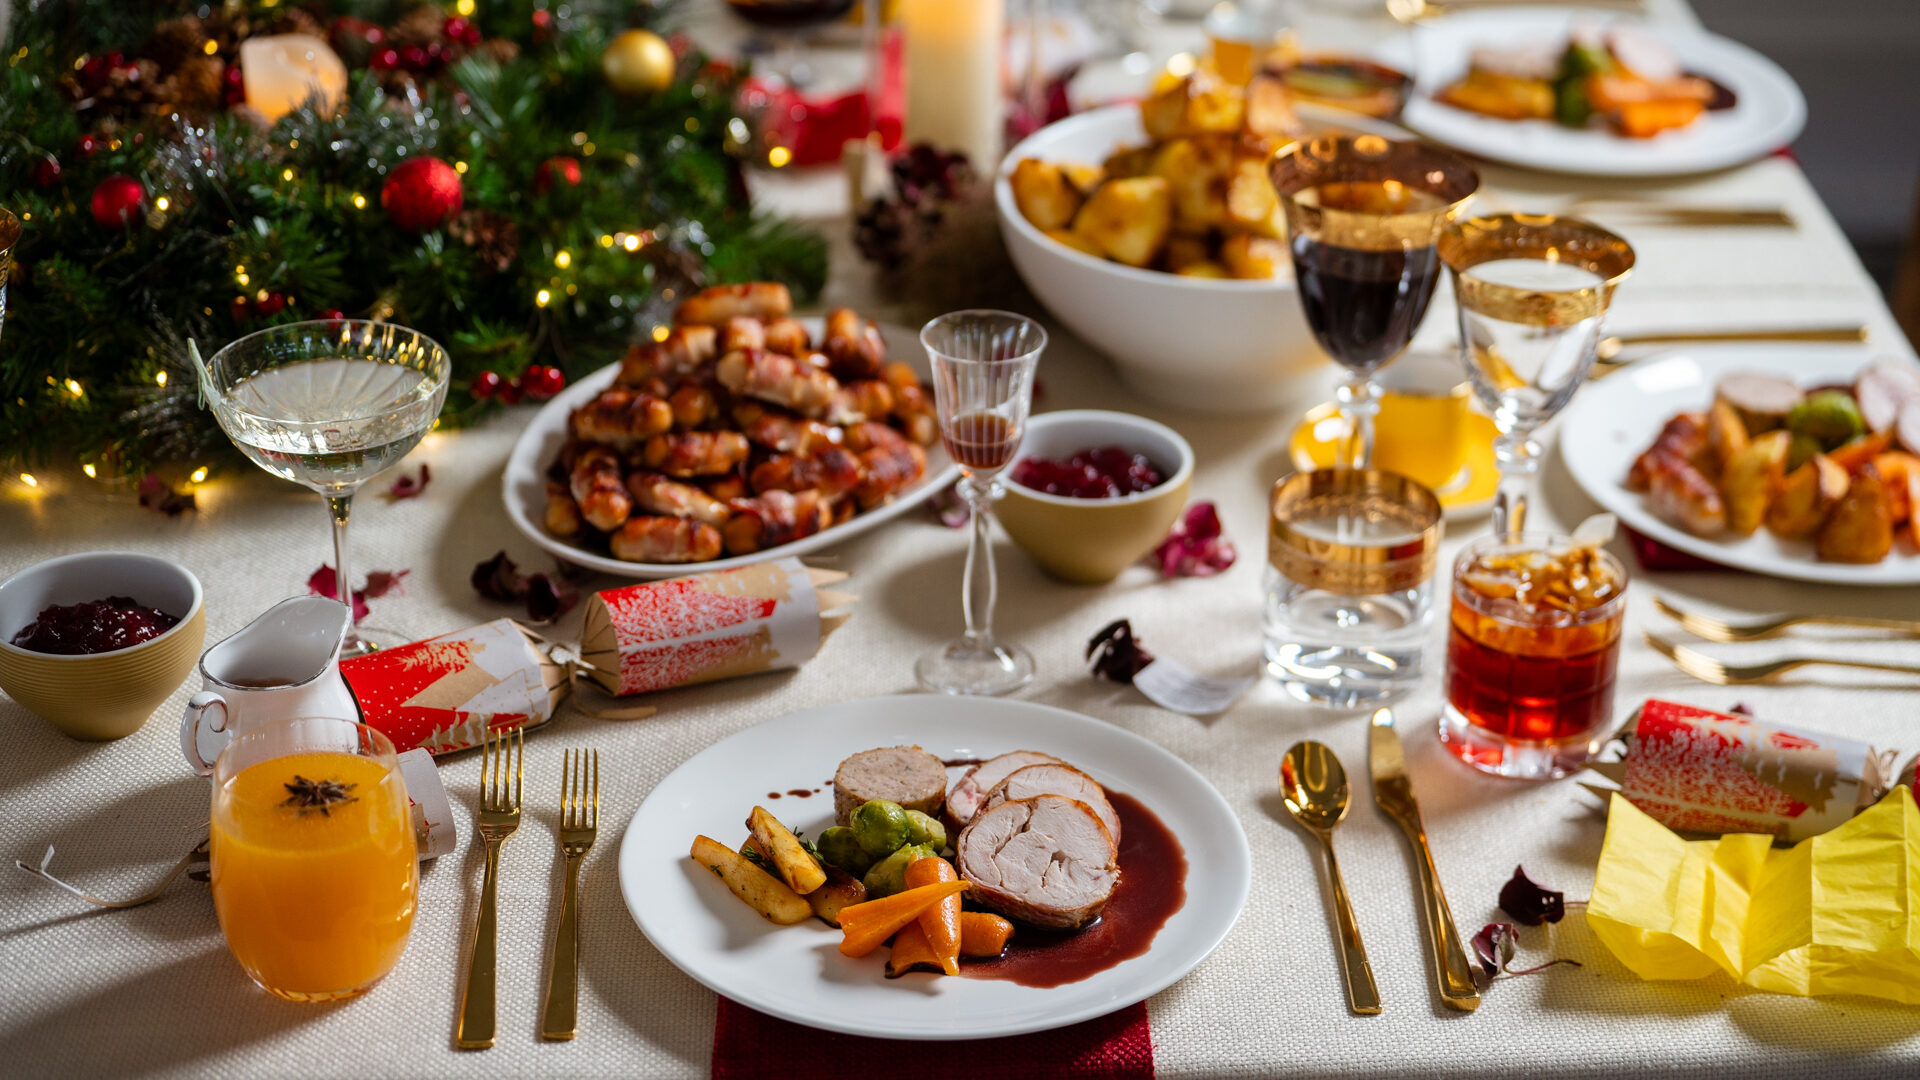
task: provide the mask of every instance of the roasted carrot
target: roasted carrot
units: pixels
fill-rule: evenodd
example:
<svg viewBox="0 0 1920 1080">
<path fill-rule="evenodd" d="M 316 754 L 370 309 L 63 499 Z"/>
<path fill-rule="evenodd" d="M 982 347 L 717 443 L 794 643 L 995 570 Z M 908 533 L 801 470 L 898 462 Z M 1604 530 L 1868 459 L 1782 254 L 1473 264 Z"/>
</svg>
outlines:
<svg viewBox="0 0 1920 1080">
<path fill-rule="evenodd" d="M 942 972 L 941 959 L 935 952 L 919 922 L 915 921 L 904 925 L 895 936 L 886 969 L 886 977 L 897 978 L 911 971 L 925 970 L 937 973 Z"/>
<path fill-rule="evenodd" d="M 1650 100 L 1626 103 L 1613 111 L 1619 131 L 1624 135 L 1635 138 L 1650 138 L 1668 129 L 1684 127 L 1693 122 L 1704 110 L 1704 105 L 1698 101 L 1684 100 Z"/>
<path fill-rule="evenodd" d="M 1916 473 L 1920 473 L 1920 459 L 1899 450 L 1878 454 L 1872 462 L 1886 484 L 1892 501 L 1892 514 L 1897 527 L 1905 522 L 1913 515 L 1914 509 L 1910 493 Z"/>
<path fill-rule="evenodd" d="M 1859 435 L 1828 454 L 1828 457 L 1850 474 L 1856 473 L 1888 449 L 1893 437 L 1893 432 L 1890 430 Z"/>
<path fill-rule="evenodd" d="M 943 972 L 948 975 L 958 975 L 961 937 L 960 915 L 961 904 L 958 894 L 946 898 L 922 912 L 918 918 L 918 922 Z M 907 867 L 904 880 L 908 888 L 956 880 L 957 876 L 951 865 L 944 859 L 936 857 L 917 859 Z"/>
<path fill-rule="evenodd" d="M 961 954 L 968 957 L 981 958 L 999 957 L 1004 952 L 1013 933 L 1013 925 L 1007 920 L 997 915 L 983 912 L 963 912 L 960 917 L 961 937 Z"/>
<path fill-rule="evenodd" d="M 920 913 L 940 900 L 963 892 L 969 887 L 965 881 L 950 881 L 912 888 L 893 895 L 843 908 L 839 914 L 843 937 L 838 949 L 847 957 L 860 957 L 872 952 L 902 927 L 916 920 Z"/>
</svg>

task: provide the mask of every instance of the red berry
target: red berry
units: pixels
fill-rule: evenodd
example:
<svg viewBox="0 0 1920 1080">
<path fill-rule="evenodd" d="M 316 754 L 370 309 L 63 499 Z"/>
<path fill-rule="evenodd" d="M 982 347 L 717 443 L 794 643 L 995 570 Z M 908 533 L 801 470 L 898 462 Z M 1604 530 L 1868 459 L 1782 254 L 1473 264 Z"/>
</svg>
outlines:
<svg viewBox="0 0 1920 1080">
<path fill-rule="evenodd" d="M 582 173 L 579 161 L 571 157 L 558 156 L 545 159 L 537 168 L 533 180 L 534 193 L 543 195 L 552 190 L 557 181 L 563 181 L 566 187 L 576 186 L 581 182 Z"/>
<path fill-rule="evenodd" d="M 222 75 L 223 85 L 232 88 L 244 88 L 244 78 L 240 67 L 237 62 L 226 66 Z"/>
<path fill-rule="evenodd" d="M 494 396 L 502 388 L 504 381 L 498 373 L 490 370 L 481 372 L 473 378 L 470 384 L 470 392 L 473 397 L 480 400 L 485 400 Z"/>
<path fill-rule="evenodd" d="M 84 157 L 92 157 L 98 150 L 102 142 L 95 135 L 88 134 L 81 136 L 78 145 L 78 153 Z"/>
<path fill-rule="evenodd" d="M 42 188 L 50 186 L 58 180 L 62 171 L 58 161 L 49 154 L 35 164 L 33 172 L 34 182 Z"/>
<path fill-rule="evenodd" d="M 392 70 L 399 67 L 401 62 L 401 55 L 397 49 L 389 47 L 376 50 L 371 57 L 370 66 L 375 70 L 383 71 Z"/>
<path fill-rule="evenodd" d="M 443 33 L 446 38 L 459 43 L 469 45 L 477 44 L 480 38 L 478 31 L 468 19 L 458 16 L 453 16 L 446 19 L 443 25 Z"/>
<path fill-rule="evenodd" d="M 533 27 L 532 39 L 537 43 L 546 41 L 551 32 L 553 19 L 552 15 L 547 9 L 537 9 L 530 14 Z"/>
<path fill-rule="evenodd" d="M 521 399 L 523 388 L 520 378 L 513 378 L 497 389 L 497 397 L 500 402 L 507 405 L 516 405 Z"/>
<path fill-rule="evenodd" d="M 268 292 L 264 299 L 257 300 L 255 307 L 256 313 L 262 317 L 271 317 L 283 311 L 287 305 L 287 298 L 283 292 Z"/>
<path fill-rule="evenodd" d="M 322 320 L 335 321 L 343 319 L 346 317 L 343 310 L 336 308 L 328 308 L 318 312 L 318 318 Z"/>
<path fill-rule="evenodd" d="M 564 373 L 554 366 L 532 365 L 528 367 L 521 377 L 521 383 L 526 394 L 536 400 L 547 400 L 561 391 L 565 386 L 566 381 Z"/>
<path fill-rule="evenodd" d="M 433 58 L 427 49 L 421 46 L 415 45 L 407 48 L 404 53 L 404 63 L 409 70 L 418 72 L 426 70 L 432 63 Z"/>
<path fill-rule="evenodd" d="M 236 296 L 231 305 L 231 316 L 233 321 L 237 323 L 246 321 L 252 313 L 252 302 L 244 296 Z"/>
</svg>

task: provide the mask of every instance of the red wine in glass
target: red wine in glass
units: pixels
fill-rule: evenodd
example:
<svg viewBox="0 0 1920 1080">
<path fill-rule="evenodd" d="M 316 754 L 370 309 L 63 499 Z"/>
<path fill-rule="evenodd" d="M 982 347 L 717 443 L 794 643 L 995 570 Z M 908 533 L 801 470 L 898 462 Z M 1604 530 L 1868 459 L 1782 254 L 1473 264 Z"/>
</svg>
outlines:
<svg viewBox="0 0 1920 1080">
<path fill-rule="evenodd" d="M 1370 373 L 1401 353 L 1419 326 L 1430 303 L 1441 266 L 1434 246 L 1369 250 L 1340 247 L 1297 235 L 1292 241 L 1292 256 L 1305 316 L 1320 345 L 1339 363 L 1355 372 Z"/>
<path fill-rule="evenodd" d="M 1006 465 L 1013 455 L 1020 440 L 1020 433 L 1005 417 L 995 413 L 981 411 L 966 413 L 954 418 L 949 429 L 943 432 L 943 439 L 954 461 L 965 468 L 982 471 L 996 470 Z"/>
</svg>

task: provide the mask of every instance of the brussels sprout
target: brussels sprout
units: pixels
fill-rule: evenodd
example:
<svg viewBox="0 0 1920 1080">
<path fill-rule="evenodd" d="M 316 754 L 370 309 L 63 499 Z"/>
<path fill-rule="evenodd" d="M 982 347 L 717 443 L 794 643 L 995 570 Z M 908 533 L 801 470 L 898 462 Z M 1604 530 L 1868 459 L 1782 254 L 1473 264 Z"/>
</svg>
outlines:
<svg viewBox="0 0 1920 1080">
<path fill-rule="evenodd" d="M 859 876 L 865 873 L 874 860 L 859 843 L 853 829 L 843 826 L 831 826 L 822 833 L 817 844 L 822 859 L 828 863 L 842 869 L 855 876 Z"/>
<path fill-rule="evenodd" d="M 906 814 L 909 824 L 908 843 L 926 846 L 937 852 L 945 849 L 947 841 L 947 833 L 944 825 L 935 818 L 916 810 L 907 810 Z"/>
<path fill-rule="evenodd" d="M 1792 408 L 1788 418 L 1788 428 L 1796 435 L 1803 435 L 1816 439 L 1827 449 L 1833 449 L 1866 432 L 1866 426 L 1855 399 L 1848 392 L 1837 390 L 1824 390 L 1809 395 Z"/>
<path fill-rule="evenodd" d="M 870 800 L 854 810 L 851 816 L 850 825 L 861 847 L 873 858 L 883 858 L 909 841 L 910 826 L 906 811 L 898 804 L 887 800 Z"/>
<path fill-rule="evenodd" d="M 1585 127 L 1592 114 L 1592 105 L 1586 91 L 1584 77 L 1570 77 L 1555 84 L 1555 109 L 1556 119 L 1560 124 L 1570 127 Z"/>
<path fill-rule="evenodd" d="M 904 845 L 885 858 L 877 862 L 868 870 L 862 881 L 869 900 L 894 894 L 904 889 L 904 875 L 908 866 L 921 858 L 937 856 L 938 852 L 921 845 Z"/>
<path fill-rule="evenodd" d="M 1606 74 L 1612 72 L 1616 66 L 1612 56 L 1602 43 L 1588 41 L 1575 41 L 1570 44 L 1562 59 L 1562 71 L 1565 76 L 1577 78 L 1593 74 Z"/>
<path fill-rule="evenodd" d="M 1785 463 L 1785 470 L 1790 473 L 1824 450 L 1820 440 L 1806 435 L 1794 435 L 1791 440 L 1787 459 Z"/>
</svg>

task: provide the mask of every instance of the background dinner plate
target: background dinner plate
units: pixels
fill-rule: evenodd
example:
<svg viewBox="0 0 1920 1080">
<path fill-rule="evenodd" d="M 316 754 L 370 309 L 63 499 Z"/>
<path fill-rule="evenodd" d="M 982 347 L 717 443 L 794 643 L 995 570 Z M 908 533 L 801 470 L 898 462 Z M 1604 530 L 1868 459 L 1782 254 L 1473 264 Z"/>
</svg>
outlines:
<svg viewBox="0 0 1920 1080">
<path fill-rule="evenodd" d="M 620 368 L 616 363 L 578 380 L 540 409 L 518 439 L 508 459 L 502 479 L 502 496 L 509 518 L 520 532 L 556 557 L 609 574 L 640 579 L 655 579 L 716 570 L 812 552 L 858 535 L 919 505 L 955 480 L 959 474 L 941 442 L 927 448 L 927 475 L 888 502 L 814 535 L 748 555 L 694 563 L 640 563 L 621 561 L 607 553 L 581 547 L 548 532 L 544 526 L 547 471 L 566 439 L 569 414 L 612 384 Z M 889 359 L 907 361 L 925 381 L 930 368 L 916 330 L 880 323 Z M 815 316 L 800 320 L 817 340 L 824 322 Z"/>
<path fill-rule="evenodd" d="M 1526 8 L 1463 13 L 1421 23 L 1409 34 L 1399 35 L 1380 50 L 1381 61 L 1413 74 L 1416 86 L 1400 120 L 1408 127 L 1439 142 L 1488 159 L 1551 172 L 1613 177 L 1656 176 L 1703 172 L 1739 164 L 1786 146 L 1800 133 L 1806 118 L 1805 100 L 1790 76 L 1771 60 L 1742 44 L 1700 30 L 1636 23 L 1640 29 L 1668 44 L 1686 70 L 1709 76 L 1734 91 L 1738 100 L 1734 108 L 1704 115 L 1692 125 L 1647 139 L 1634 139 L 1598 129 L 1570 129 L 1548 120 L 1509 121 L 1485 116 L 1434 101 L 1433 94 L 1465 75 L 1473 48 L 1484 46 L 1509 47 L 1537 41 L 1564 41 L 1570 20 L 1603 25 L 1620 20 L 1590 11 Z"/>
<path fill-rule="evenodd" d="M 1746 370 L 1781 375 L 1804 387 L 1850 382 L 1871 357 L 1864 349 L 1781 345 L 1732 347 L 1674 353 L 1643 359 L 1581 390 L 1560 420 L 1559 451 L 1577 483 L 1598 503 L 1634 529 L 1669 546 L 1710 561 L 1775 577 L 1834 584 L 1894 586 L 1920 584 L 1920 559 L 1901 540 L 1880 563 L 1857 565 L 1816 561 L 1812 541 L 1783 541 L 1763 528 L 1749 537 L 1699 538 L 1649 513 L 1643 495 L 1626 490 L 1624 480 L 1633 461 L 1648 447 L 1668 419 L 1678 412 L 1704 410 L 1711 404 L 1714 385 L 1725 374 Z"/>
<path fill-rule="evenodd" d="M 762 1012 L 822 1029 L 900 1039 L 966 1039 L 1010 1035 L 1076 1023 L 1135 1003 L 1174 983 L 1201 962 L 1229 932 L 1248 897 L 1251 868 L 1247 840 L 1233 811 L 1212 785 L 1184 761 L 1142 737 L 1083 715 L 1027 702 L 917 695 L 866 699 L 809 709 L 764 722 L 719 742 L 674 769 L 646 798 L 622 839 L 618 871 L 627 905 L 647 938 L 676 965 L 705 986 Z M 837 951 L 841 933 L 814 919 L 790 928 L 772 925 L 731 894 L 719 879 L 687 856 L 696 833 L 737 845 L 745 835 L 743 821 L 754 804 L 764 804 L 788 825 L 815 837 L 834 820 L 830 779 L 842 759 L 865 749 L 915 743 L 943 759 L 992 756 L 1019 748 L 1054 753 L 1154 811 L 1179 840 L 1189 861 L 1185 904 L 1168 919 L 1147 953 L 1081 981 L 1046 990 L 966 977 L 885 979 L 882 953 L 851 960 Z M 768 802 L 765 793 L 803 786 L 824 788 L 816 797 Z"/>
</svg>

